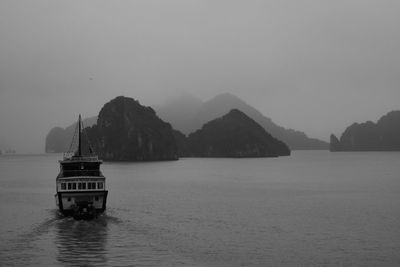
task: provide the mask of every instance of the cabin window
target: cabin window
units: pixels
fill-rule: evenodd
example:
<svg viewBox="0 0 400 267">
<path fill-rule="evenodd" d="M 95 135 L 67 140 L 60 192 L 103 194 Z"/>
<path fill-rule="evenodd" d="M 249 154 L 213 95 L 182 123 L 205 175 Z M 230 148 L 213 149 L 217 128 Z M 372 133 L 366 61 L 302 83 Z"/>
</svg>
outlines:
<svg viewBox="0 0 400 267">
<path fill-rule="evenodd" d="M 68 183 L 68 190 L 71 190 L 72 188 L 72 184 L 70 183 Z"/>
<path fill-rule="evenodd" d="M 76 190 L 76 183 L 73 183 L 72 186 L 73 189 Z"/>
<path fill-rule="evenodd" d="M 66 184 L 65 183 L 61 183 L 61 190 L 66 190 Z"/>
<path fill-rule="evenodd" d="M 92 189 L 96 189 L 96 183 L 94 182 L 90 183 L 92 184 Z"/>
<path fill-rule="evenodd" d="M 102 182 L 98 182 L 97 185 L 98 190 L 99 189 L 103 189 L 103 183 Z"/>
<path fill-rule="evenodd" d="M 86 187 L 86 183 L 82 183 L 82 189 L 84 189 L 85 191 Z"/>
<path fill-rule="evenodd" d="M 88 189 L 95 189 L 94 183 L 90 182 L 88 184 Z"/>
<path fill-rule="evenodd" d="M 80 181 L 78 184 L 78 188 L 79 190 L 82 189 L 82 183 Z"/>
</svg>

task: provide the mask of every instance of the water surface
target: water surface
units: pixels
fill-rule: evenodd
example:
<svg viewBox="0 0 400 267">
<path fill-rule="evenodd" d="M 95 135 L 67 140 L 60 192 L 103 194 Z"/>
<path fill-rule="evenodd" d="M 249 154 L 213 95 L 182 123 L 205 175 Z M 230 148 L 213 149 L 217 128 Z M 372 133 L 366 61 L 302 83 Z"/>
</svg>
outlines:
<svg viewBox="0 0 400 267">
<path fill-rule="evenodd" d="M 62 156 L 57 154 L 0 156 L 0 265 L 78 266 L 82 265 L 111 266 L 249 266 L 400 266 L 400 153 L 331 153 L 324 151 L 305 152 L 294 152 L 291 157 L 255 159 L 183 159 L 171 162 L 133 163 L 103 163 L 102 169 L 107 178 L 109 197 L 106 213 L 94 221 L 77 221 L 59 216 L 55 208 L 55 179 L 59 169 L 58 161 Z"/>
</svg>

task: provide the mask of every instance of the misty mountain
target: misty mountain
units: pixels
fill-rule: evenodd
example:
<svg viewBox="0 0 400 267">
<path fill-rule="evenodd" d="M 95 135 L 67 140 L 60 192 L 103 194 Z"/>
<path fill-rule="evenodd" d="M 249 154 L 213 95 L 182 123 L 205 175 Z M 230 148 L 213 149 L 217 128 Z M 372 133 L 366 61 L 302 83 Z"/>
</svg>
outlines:
<svg viewBox="0 0 400 267">
<path fill-rule="evenodd" d="M 193 107 L 192 109 L 189 101 L 187 105 L 182 103 L 178 104 L 179 100 L 173 105 L 167 105 L 164 107 L 159 109 L 157 113 L 162 119 L 171 123 L 174 128 L 186 134 L 191 133 L 201 128 L 203 124 L 209 121 L 222 116 L 233 109 L 237 109 L 243 112 L 263 127 L 268 132 L 273 136 L 287 144 L 292 150 L 307 149 L 328 149 L 328 143 L 317 139 L 309 138 L 306 134 L 302 132 L 284 128 L 276 124 L 269 118 L 260 113 L 260 112 L 233 94 L 227 93 L 217 95 L 217 96 L 210 100 L 203 103 L 199 106 L 199 101 Z M 186 99 L 182 97 L 181 101 L 185 101 Z"/>
<path fill-rule="evenodd" d="M 213 120 L 203 125 L 201 129 L 189 135 L 187 139 L 187 146 L 188 156 L 199 157 L 273 157 L 290 155 L 290 150 L 284 143 L 274 138 L 261 126 L 242 112 L 234 108 L 227 114 L 219 118 Z"/>
<path fill-rule="evenodd" d="M 101 159 L 113 161 L 142 161 L 165 160 L 174 160 L 178 159 L 178 148 L 173 134 L 173 130 L 170 124 L 163 121 L 158 117 L 152 108 L 143 106 L 137 101 L 131 98 L 119 96 L 104 105 L 98 116 L 97 124 L 85 129 L 92 146 Z"/>
<path fill-rule="evenodd" d="M 46 137 L 45 150 L 46 153 L 62 153 L 67 151 L 71 143 L 75 129 L 76 125 L 76 121 L 75 123 L 65 128 L 57 127 L 52 128 Z M 90 117 L 83 120 L 83 126 L 88 127 L 94 125 L 97 121 L 97 116 L 93 116 L 95 117 Z"/>
<path fill-rule="evenodd" d="M 331 134 L 331 140 L 330 149 L 332 152 L 339 151 L 400 151 L 400 111 L 392 111 L 383 116 L 375 123 L 371 121 L 368 121 L 364 123 L 355 123 L 349 126 L 343 133 L 339 140 L 335 135 Z"/>
<path fill-rule="evenodd" d="M 195 129 L 197 129 L 197 126 L 193 120 L 193 118 L 199 111 L 203 104 L 203 101 L 189 94 L 183 94 L 178 97 L 170 100 L 164 105 L 157 110 L 157 114 L 165 121 L 173 123 L 172 125 L 174 129 L 178 129 L 182 132 L 187 134 L 191 132 Z"/>
</svg>

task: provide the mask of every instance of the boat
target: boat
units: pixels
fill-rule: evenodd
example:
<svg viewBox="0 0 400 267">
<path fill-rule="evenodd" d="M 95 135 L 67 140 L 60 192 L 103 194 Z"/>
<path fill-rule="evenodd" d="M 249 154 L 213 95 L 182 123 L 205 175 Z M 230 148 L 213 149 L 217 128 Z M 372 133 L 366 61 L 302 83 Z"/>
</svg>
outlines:
<svg viewBox="0 0 400 267">
<path fill-rule="evenodd" d="M 70 148 L 64 155 L 62 160 L 59 161 L 60 165 L 60 171 L 56 179 L 56 192 L 55 197 L 59 212 L 65 216 L 71 216 L 76 220 L 97 218 L 96 217 L 105 211 L 108 192 L 106 189 L 106 179 L 100 170 L 101 160 L 94 154 L 88 139 L 87 146 L 90 153 L 83 153 L 82 148 L 82 132 L 83 126 L 80 114 L 78 121 Z M 76 146 L 76 138 L 78 142 L 76 150 L 73 151 Z"/>
</svg>

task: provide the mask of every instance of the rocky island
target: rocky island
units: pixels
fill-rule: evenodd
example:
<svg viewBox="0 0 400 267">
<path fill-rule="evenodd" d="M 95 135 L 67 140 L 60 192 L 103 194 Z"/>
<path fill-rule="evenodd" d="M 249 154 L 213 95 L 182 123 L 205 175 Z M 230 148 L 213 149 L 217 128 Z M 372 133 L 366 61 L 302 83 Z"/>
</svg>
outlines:
<svg viewBox="0 0 400 267">
<path fill-rule="evenodd" d="M 245 114 L 237 109 L 233 109 L 227 114 L 220 118 L 218 118 L 207 123 L 199 130 L 189 135 L 187 139 L 187 144 L 183 151 L 185 156 L 194 157 L 273 157 L 290 155 L 290 150 L 286 144 L 276 139 L 266 132 L 265 129 Z"/>
<path fill-rule="evenodd" d="M 152 108 L 143 106 L 137 101 L 131 98 L 119 96 L 104 105 L 98 116 L 97 124 L 85 129 L 92 146 L 101 159 L 112 161 L 145 161 L 174 160 L 178 160 L 178 150 L 171 125 L 163 121 L 157 117 L 155 112 Z"/>
<path fill-rule="evenodd" d="M 330 139 L 330 151 L 334 152 L 339 151 L 400 151 L 400 111 L 392 111 L 382 117 L 375 123 L 370 121 L 363 123 L 355 123 L 347 128 L 339 139 L 334 135 L 332 134 Z"/>
<path fill-rule="evenodd" d="M 104 105 L 97 117 L 97 123 L 88 121 L 93 125 L 84 129 L 84 135 L 88 137 L 91 146 L 101 159 L 108 161 L 145 161 L 176 160 L 180 157 L 273 157 L 290 155 L 290 149 L 285 143 L 275 138 L 264 129 L 260 124 L 238 109 L 233 109 L 225 115 L 204 124 L 202 128 L 187 136 L 179 131 L 173 129 L 171 125 L 158 117 L 152 108 L 143 106 L 136 100 L 127 97 L 119 96 Z M 66 152 L 68 147 L 66 140 L 72 140 L 74 126 L 70 126 L 64 129 L 57 126 L 51 130 L 46 139 L 46 152 Z M 84 151 L 88 151 L 88 144 L 83 140 Z"/>
<path fill-rule="evenodd" d="M 291 150 L 316 149 L 328 149 L 330 145 L 326 142 L 308 137 L 305 133 L 291 129 L 287 129 L 274 123 L 271 119 L 265 116 L 259 111 L 231 93 L 224 93 L 204 102 L 188 94 L 168 102 L 161 106 L 156 110 L 157 116 L 166 122 L 170 123 L 174 129 L 186 135 L 194 132 L 199 129 L 207 122 L 220 117 L 226 114 L 233 109 L 237 109 L 243 112 L 264 128 L 271 135 L 287 144 Z M 51 130 L 46 138 L 46 152 L 63 152 L 67 150 L 73 135 L 74 129 L 73 125 L 66 128 L 56 127 Z M 91 126 L 96 123 L 98 117 L 91 117 L 83 121 L 84 126 Z M 177 138 L 181 138 L 180 133 Z"/>
</svg>

